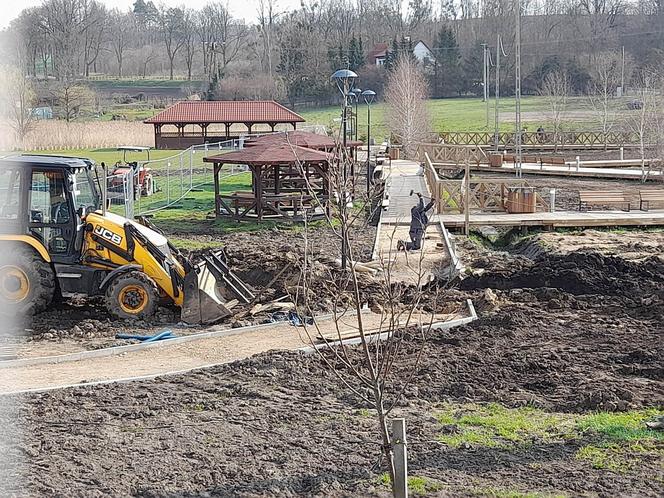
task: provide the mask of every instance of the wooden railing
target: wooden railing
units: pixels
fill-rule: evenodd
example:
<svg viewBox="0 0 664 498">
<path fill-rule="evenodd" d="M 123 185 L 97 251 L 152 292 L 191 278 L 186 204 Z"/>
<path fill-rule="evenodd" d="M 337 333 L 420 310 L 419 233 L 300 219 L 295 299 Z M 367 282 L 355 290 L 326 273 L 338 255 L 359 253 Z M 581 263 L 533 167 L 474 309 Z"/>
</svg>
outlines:
<svg viewBox="0 0 664 498">
<path fill-rule="evenodd" d="M 427 152 L 424 152 L 424 172 L 431 196 L 435 201 L 436 210 L 437 214 L 454 213 L 464 213 L 466 204 L 470 210 L 479 210 L 485 212 L 505 212 L 507 208 L 506 204 L 508 187 L 530 187 L 527 181 L 522 179 L 470 179 L 468 190 L 468 200 L 465 199 L 466 188 L 465 183 L 466 179 L 456 180 L 449 180 L 440 178 L 432 161 Z M 536 210 L 541 211 L 548 211 L 548 204 L 536 192 Z"/>
<path fill-rule="evenodd" d="M 521 137 L 521 144 L 527 146 L 578 146 L 583 147 L 613 145 L 618 146 L 635 145 L 639 143 L 638 133 L 627 131 L 597 132 L 593 131 L 564 131 L 555 133 L 551 132 L 522 132 Z M 495 145 L 497 135 L 493 132 L 443 132 L 439 135 L 445 145 L 471 145 L 485 147 Z M 498 137 L 498 145 L 504 147 L 515 146 L 516 132 L 499 132 Z"/>
<path fill-rule="evenodd" d="M 448 166 L 453 165 L 460 167 L 464 165 L 467 161 L 472 164 L 488 163 L 488 158 L 485 152 L 481 147 L 462 145 L 453 145 L 429 143 L 420 143 L 417 148 L 417 157 L 420 162 L 424 162 L 424 155 L 427 154 L 432 163 Z"/>
</svg>

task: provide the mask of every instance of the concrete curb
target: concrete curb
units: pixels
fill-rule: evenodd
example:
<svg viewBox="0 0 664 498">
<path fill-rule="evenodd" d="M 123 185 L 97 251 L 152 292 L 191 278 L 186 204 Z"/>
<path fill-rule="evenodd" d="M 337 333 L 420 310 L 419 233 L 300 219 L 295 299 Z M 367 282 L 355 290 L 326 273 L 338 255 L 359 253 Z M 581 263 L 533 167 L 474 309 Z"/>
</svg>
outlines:
<svg viewBox="0 0 664 498">
<path fill-rule="evenodd" d="M 431 324 L 430 329 L 435 330 L 446 330 L 458 326 L 473 322 L 478 318 L 472 300 L 468 299 L 467 302 L 468 311 L 470 316 L 446 322 L 436 322 Z M 361 343 L 362 339 L 359 337 L 338 341 L 328 342 L 320 345 L 304 347 L 297 349 L 305 354 L 312 354 L 318 351 L 341 345 L 356 345 Z M 368 336 L 368 342 L 370 343 L 379 341 L 387 338 L 390 333 L 386 332 L 378 335 L 374 334 Z"/>
<path fill-rule="evenodd" d="M 150 343 L 141 343 L 73 353 L 61 355 L 0 361 L 0 370 L 4 368 L 16 368 L 49 364 L 54 364 L 106 357 L 119 355 L 130 352 L 143 351 L 147 349 L 171 346 L 196 341 L 219 337 L 228 337 L 267 328 L 282 327 L 291 327 L 290 322 L 274 322 L 243 327 L 219 329 Z M 330 314 L 317 317 L 317 320 L 328 320 L 334 316 Z"/>
</svg>

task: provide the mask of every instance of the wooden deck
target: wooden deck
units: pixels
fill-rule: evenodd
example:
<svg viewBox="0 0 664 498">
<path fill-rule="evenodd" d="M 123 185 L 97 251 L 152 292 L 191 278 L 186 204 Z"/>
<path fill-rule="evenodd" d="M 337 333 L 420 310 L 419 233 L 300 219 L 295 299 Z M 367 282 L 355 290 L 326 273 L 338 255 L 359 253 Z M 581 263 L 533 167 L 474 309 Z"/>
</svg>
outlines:
<svg viewBox="0 0 664 498">
<path fill-rule="evenodd" d="M 642 181 L 642 173 L 640 169 L 613 168 L 591 167 L 583 167 L 577 168 L 569 165 L 561 166 L 544 165 L 529 163 L 522 163 L 522 173 L 525 175 L 535 174 L 536 175 L 559 176 L 582 177 L 604 179 L 624 179 Z M 515 174 L 515 166 L 512 164 L 505 164 L 500 167 L 494 167 L 484 164 L 470 164 L 471 170 L 501 174 Z M 646 175 L 648 180 L 661 180 L 663 176 L 661 171 L 652 171 Z"/>
<path fill-rule="evenodd" d="M 609 211 L 592 211 L 586 212 L 570 211 L 543 212 L 518 214 L 496 213 L 471 214 L 469 219 L 471 227 L 484 226 L 507 226 L 516 227 L 525 226 L 558 228 L 563 227 L 607 227 L 630 226 L 664 226 L 664 210 L 652 211 L 634 211 L 628 212 L 617 210 Z M 449 229 L 458 229 L 464 227 L 464 214 L 441 214 L 435 216 L 432 221 L 440 221 Z"/>
</svg>

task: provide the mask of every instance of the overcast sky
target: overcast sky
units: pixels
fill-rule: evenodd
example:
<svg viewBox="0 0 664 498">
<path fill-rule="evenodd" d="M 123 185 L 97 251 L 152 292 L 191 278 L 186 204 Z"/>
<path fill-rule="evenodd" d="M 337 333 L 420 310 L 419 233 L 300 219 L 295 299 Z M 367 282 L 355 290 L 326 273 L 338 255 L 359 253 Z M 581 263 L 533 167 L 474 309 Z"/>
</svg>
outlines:
<svg viewBox="0 0 664 498">
<path fill-rule="evenodd" d="M 4 0 L 2 9 L 5 13 L 0 19 L 0 29 L 8 26 L 13 19 L 17 17 L 24 8 L 41 5 L 43 0 Z M 242 18 L 248 21 L 253 21 L 256 16 L 258 0 L 228 0 L 229 7 L 234 16 Z M 154 1 L 156 5 L 163 3 L 170 6 L 178 6 L 185 5 L 188 7 L 197 9 L 210 2 L 210 0 L 162 0 Z M 100 0 L 109 8 L 118 8 L 125 11 L 129 9 L 133 6 L 134 0 Z M 282 10 L 291 9 L 300 5 L 300 0 L 277 0 L 277 4 L 278 10 Z"/>
</svg>

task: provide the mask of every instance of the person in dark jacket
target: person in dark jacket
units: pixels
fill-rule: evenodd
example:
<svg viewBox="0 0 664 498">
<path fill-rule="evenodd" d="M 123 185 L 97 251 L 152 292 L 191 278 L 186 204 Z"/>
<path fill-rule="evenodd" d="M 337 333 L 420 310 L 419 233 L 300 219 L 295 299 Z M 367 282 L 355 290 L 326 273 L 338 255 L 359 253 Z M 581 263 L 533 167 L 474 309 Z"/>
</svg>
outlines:
<svg viewBox="0 0 664 498">
<path fill-rule="evenodd" d="M 417 193 L 419 200 L 418 204 L 411 209 L 411 220 L 409 234 L 411 242 L 398 241 L 397 247 L 398 251 L 404 249 L 408 251 L 413 250 L 419 250 L 421 247 L 421 243 L 429 220 L 427 214 L 432 208 L 436 200 L 432 199 L 429 203 L 425 205 L 421 193 Z"/>
</svg>

